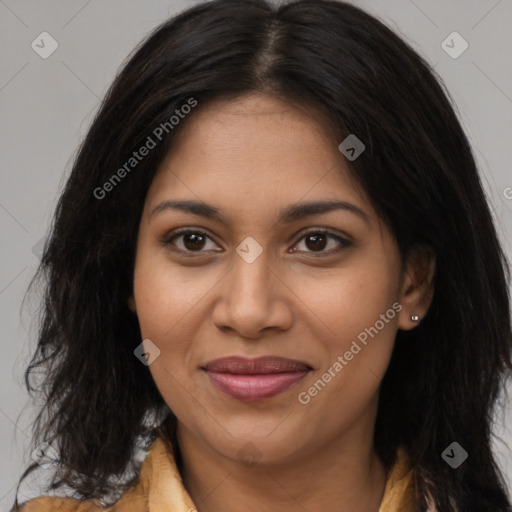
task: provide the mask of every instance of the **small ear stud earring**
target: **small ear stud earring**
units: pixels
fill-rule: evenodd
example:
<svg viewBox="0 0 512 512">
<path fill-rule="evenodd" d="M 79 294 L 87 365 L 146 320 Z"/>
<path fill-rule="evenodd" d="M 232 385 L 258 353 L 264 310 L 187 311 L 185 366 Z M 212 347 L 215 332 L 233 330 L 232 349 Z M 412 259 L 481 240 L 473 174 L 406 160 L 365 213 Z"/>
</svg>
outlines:
<svg viewBox="0 0 512 512">
<path fill-rule="evenodd" d="M 420 320 L 419 316 L 417 315 L 412 315 L 411 318 L 412 321 L 415 322 L 419 322 Z"/>
</svg>

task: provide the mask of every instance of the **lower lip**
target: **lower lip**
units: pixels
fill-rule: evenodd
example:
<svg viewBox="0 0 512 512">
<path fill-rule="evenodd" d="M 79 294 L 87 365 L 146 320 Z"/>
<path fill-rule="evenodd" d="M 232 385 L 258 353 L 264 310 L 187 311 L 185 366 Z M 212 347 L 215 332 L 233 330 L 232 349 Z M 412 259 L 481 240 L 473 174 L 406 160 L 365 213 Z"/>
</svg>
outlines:
<svg viewBox="0 0 512 512">
<path fill-rule="evenodd" d="M 224 393 L 234 398 L 245 401 L 254 401 L 269 398 L 278 395 L 294 385 L 304 378 L 308 371 L 298 371 L 281 373 L 263 374 L 241 374 L 219 373 L 205 371 L 215 387 Z"/>
</svg>

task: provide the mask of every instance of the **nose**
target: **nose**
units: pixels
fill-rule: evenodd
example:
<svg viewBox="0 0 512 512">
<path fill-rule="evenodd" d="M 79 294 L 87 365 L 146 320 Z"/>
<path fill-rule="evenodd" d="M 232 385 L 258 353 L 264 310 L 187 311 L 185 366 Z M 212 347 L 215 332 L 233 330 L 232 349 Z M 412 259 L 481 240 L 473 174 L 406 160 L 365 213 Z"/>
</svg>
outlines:
<svg viewBox="0 0 512 512">
<path fill-rule="evenodd" d="M 234 265 L 221 282 L 221 296 L 214 307 L 213 316 L 214 325 L 225 332 L 234 332 L 243 338 L 258 339 L 270 330 L 281 331 L 289 329 L 293 322 L 293 314 L 291 306 L 292 292 L 275 265 L 271 268 L 265 251 L 254 261 L 249 263 L 235 253 L 234 258 Z"/>
</svg>

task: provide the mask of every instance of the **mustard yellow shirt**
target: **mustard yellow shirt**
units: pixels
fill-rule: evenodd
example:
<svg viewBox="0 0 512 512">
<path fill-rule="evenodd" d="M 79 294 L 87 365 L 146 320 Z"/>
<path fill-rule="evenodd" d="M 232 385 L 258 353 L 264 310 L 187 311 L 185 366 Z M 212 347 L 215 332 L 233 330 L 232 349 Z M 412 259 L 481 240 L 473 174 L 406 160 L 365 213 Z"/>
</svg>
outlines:
<svg viewBox="0 0 512 512">
<path fill-rule="evenodd" d="M 138 479 L 121 497 L 112 507 L 104 508 L 95 500 L 80 501 L 75 499 L 45 496 L 30 500 L 21 506 L 21 512 L 196 512 L 193 502 L 184 486 L 174 458 L 172 444 L 162 437 L 157 437 L 151 445 L 148 454 L 141 465 Z M 409 467 L 407 455 L 403 448 L 399 448 L 397 452 L 397 459 L 389 474 L 383 498 L 378 512 L 416 512 L 417 506 L 413 475 L 413 470 Z"/>
</svg>

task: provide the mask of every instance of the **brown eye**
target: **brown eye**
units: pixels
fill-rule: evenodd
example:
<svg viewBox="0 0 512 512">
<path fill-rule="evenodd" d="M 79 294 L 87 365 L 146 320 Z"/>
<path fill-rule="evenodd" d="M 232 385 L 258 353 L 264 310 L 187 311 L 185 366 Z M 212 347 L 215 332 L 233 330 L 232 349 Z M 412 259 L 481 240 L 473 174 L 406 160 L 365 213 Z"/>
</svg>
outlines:
<svg viewBox="0 0 512 512">
<path fill-rule="evenodd" d="M 296 245 L 296 247 L 303 245 L 306 249 L 297 249 L 295 248 L 293 252 L 303 252 L 313 254 L 317 253 L 319 255 L 328 255 L 339 252 L 351 245 L 350 241 L 335 234 L 328 231 L 318 230 L 320 231 L 312 231 L 303 236 Z"/>
<path fill-rule="evenodd" d="M 169 237 L 162 240 L 163 246 L 172 246 L 172 249 L 184 253 L 193 253 L 191 252 L 202 253 L 211 250 L 219 250 L 218 247 L 208 235 L 203 232 L 188 229 L 173 234 Z"/>
<path fill-rule="evenodd" d="M 183 245 L 188 249 L 193 251 L 195 250 L 199 250 L 203 248 L 205 244 L 205 238 L 203 235 L 195 233 L 190 233 L 183 235 Z"/>
<path fill-rule="evenodd" d="M 308 248 L 313 251 L 322 250 L 326 247 L 327 243 L 327 235 L 323 234 L 317 234 L 307 235 L 305 238 L 305 243 Z"/>
</svg>

